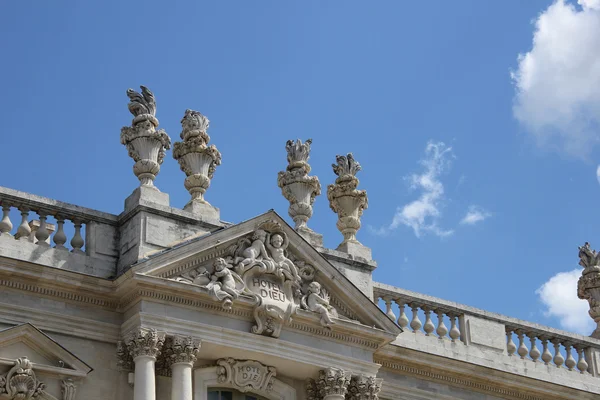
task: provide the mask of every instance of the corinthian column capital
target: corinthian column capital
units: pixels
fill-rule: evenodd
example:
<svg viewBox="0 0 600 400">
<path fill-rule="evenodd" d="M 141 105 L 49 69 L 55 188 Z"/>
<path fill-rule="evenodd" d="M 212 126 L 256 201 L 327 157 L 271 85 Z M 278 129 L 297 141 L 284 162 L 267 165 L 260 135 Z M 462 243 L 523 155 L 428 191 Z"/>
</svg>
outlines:
<svg viewBox="0 0 600 400">
<path fill-rule="evenodd" d="M 349 400 L 378 400 L 378 395 L 381 389 L 383 379 L 371 376 L 359 375 L 351 378 L 346 399 Z"/>
<path fill-rule="evenodd" d="M 320 399 L 327 400 L 340 400 L 345 398 L 350 380 L 351 376 L 350 372 L 335 368 L 329 368 L 319 371 L 319 377 L 315 382 L 315 386 Z"/>
<path fill-rule="evenodd" d="M 196 340 L 191 337 L 174 336 L 166 339 L 163 350 L 166 361 L 167 364 L 171 366 L 174 364 L 185 363 L 192 365 L 195 363 L 200 346 L 200 341 Z"/>
<path fill-rule="evenodd" d="M 129 353 L 134 361 L 138 357 L 150 357 L 155 359 L 160 353 L 164 343 L 165 337 L 165 333 L 159 333 L 155 330 L 145 330 L 141 329 L 131 335 L 127 342 L 127 346 Z"/>
</svg>

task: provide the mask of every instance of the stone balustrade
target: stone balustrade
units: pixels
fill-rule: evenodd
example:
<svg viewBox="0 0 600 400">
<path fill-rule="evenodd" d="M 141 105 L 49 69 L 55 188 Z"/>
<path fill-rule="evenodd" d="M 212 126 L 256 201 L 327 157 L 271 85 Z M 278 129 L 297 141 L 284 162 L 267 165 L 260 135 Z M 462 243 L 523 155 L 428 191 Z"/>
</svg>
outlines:
<svg viewBox="0 0 600 400">
<path fill-rule="evenodd" d="M 99 262 L 89 262 L 82 260 L 79 264 L 88 266 L 93 265 L 98 270 L 104 269 L 107 274 L 114 269 L 114 264 L 118 255 L 115 240 L 118 235 L 118 216 L 30 194 L 7 188 L 0 187 L 0 205 L 2 209 L 2 217 L 0 221 L 0 237 L 3 241 L 1 254 L 9 256 L 13 250 L 18 254 L 27 254 L 32 252 L 24 250 L 25 243 L 33 244 L 41 249 L 60 253 L 47 256 L 51 259 L 62 259 L 74 268 L 78 262 L 68 259 L 74 255 L 96 257 Z M 11 244 L 11 240 L 16 241 Z"/>
<path fill-rule="evenodd" d="M 453 350 L 469 354 L 468 347 L 478 347 L 486 351 L 492 350 L 507 357 L 506 364 L 515 363 L 528 369 L 527 363 L 531 363 L 530 368 L 538 364 L 569 372 L 596 377 L 600 377 L 600 340 L 512 318 L 456 303 L 374 282 L 374 299 L 381 302 L 382 310 L 404 330 L 399 339 L 410 340 L 405 335 L 417 336 L 416 341 L 426 343 L 429 349 L 433 343 L 447 348 L 449 343 L 454 346 Z"/>
</svg>

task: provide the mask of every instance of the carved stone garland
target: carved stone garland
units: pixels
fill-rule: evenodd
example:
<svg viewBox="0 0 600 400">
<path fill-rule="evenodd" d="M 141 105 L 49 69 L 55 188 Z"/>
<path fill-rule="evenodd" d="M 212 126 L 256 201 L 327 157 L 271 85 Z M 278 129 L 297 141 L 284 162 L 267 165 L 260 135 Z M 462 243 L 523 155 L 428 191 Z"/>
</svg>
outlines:
<svg viewBox="0 0 600 400">
<path fill-rule="evenodd" d="M 209 125 L 209 120 L 199 112 L 187 109 L 181 123 L 183 128 L 180 136 L 183 141 L 174 143 L 173 156 L 179 163 L 181 169 L 186 175 L 184 185 L 191 195 L 191 201 L 183 208 L 188 210 L 196 204 L 209 204 L 204 198 L 204 194 L 208 188 L 213 177 L 216 167 L 221 164 L 221 154 L 214 145 L 207 146 L 210 138 L 207 132 Z"/>
<path fill-rule="evenodd" d="M 26 400 L 35 399 L 43 393 L 45 385 L 38 380 L 32 368 L 32 363 L 25 357 L 16 360 L 14 366 L 9 370 L 7 374 L 0 375 L 0 395 L 8 396 L 9 399 L 14 400 Z"/>
<path fill-rule="evenodd" d="M 296 141 L 288 140 L 286 146 L 288 165 L 285 171 L 278 172 L 278 186 L 281 188 L 283 196 L 290 202 L 288 213 L 295 223 L 295 229 L 306 237 L 311 243 L 323 246 L 322 235 L 317 234 L 308 227 L 307 223 L 313 213 L 312 206 L 316 196 L 321 195 L 321 186 L 318 177 L 314 176 L 307 176 L 312 167 L 307 163 L 310 153 L 310 146 L 313 140 L 309 139 L 302 143 L 299 139 Z"/>
<path fill-rule="evenodd" d="M 600 254 L 591 248 L 587 241 L 583 246 L 579 247 L 579 263 L 584 269 L 578 283 L 578 298 L 587 300 L 589 304 L 589 316 L 596 322 L 597 326 L 591 336 L 600 340 Z"/>
<path fill-rule="evenodd" d="M 242 293 L 255 299 L 254 316 L 256 323 L 252 328 L 253 333 L 275 337 L 279 337 L 282 326 L 290 323 L 294 314 L 299 308 L 319 313 L 322 326 L 330 327 L 338 316 L 336 309 L 330 305 L 330 296 L 314 278 L 314 267 L 301 261 L 292 261 L 287 252 L 289 241 L 280 224 L 274 221 L 268 221 L 259 225 L 250 237 L 241 238 L 226 250 L 226 256 L 214 259 L 210 273 L 204 265 L 173 278 L 175 280 L 204 287 L 216 300 L 221 301 L 223 308 L 230 310 L 234 302 Z"/>
<path fill-rule="evenodd" d="M 155 98 L 152 92 L 144 86 L 140 86 L 142 92 L 141 94 L 131 89 L 127 89 L 127 95 L 130 99 L 128 106 L 129 110 L 134 117 L 131 127 L 123 127 L 121 130 L 121 143 L 127 147 L 129 155 L 135 162 L 133 169 L 134 173 L 139 180 L 141 186 L 150 187 L 155 188 L 153 182 L 159 171 L 165 155 L 165 150 L 169 149 L 171 145 L 171 139 L 164 130 L 156 130 L 159 124 L 159 120 L 155 117 L 156 109 L 156 105 Z"/>
<path fill-rule="evenodd" d="M 236 360 L 232 358 L 218 360 L 217 378 L 219 384 L 228 384 L 234 386 L 242 392 L 254 391 L 263 392 L 271 392 L 273 388 L 273 379 L 276 375 L 276 368 L 267 366 L 257 361 L 249 360 Z"/>
<path fill-rule="evenodd" d="M 332 165 L 334 173 L 339 176 L 332 185 L 328 185 L 327 194 L 331 209 L 338 215 L 337 227 L 343 235 L 344 239 L 337 249 L 343 248 L 347 244 L 361 244 L 356 238 L 356 234 L 361 226 L 360 218 L 363 212 L 368 206 L 368 200 L 366 190 L 356 190 L 360 180 L 354 175 L 362 169 L 360 165 L 354 158 L 351 152 L 346 156 L 336 155 L 337 164 Z"/>
</svg>

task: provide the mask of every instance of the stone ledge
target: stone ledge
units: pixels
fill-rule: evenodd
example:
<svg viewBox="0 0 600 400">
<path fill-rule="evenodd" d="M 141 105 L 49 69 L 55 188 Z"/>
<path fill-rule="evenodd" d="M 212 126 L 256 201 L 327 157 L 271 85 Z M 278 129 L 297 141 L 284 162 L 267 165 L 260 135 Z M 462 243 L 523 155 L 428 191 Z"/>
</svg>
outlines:
<svg viewBox="0 0 600 400">
<path fill-rule="evenodd" d="M 363 258 L 354 256 L 350 254 L 336 250 L 322 247 L 316 247 L 316 250 L 323 255 L 326 259 L 338 261 L 347 265 L 361 269 L 372 271 L 377 268 L 377 262 L 373 260 L 367 260 Z"/>
</svg>

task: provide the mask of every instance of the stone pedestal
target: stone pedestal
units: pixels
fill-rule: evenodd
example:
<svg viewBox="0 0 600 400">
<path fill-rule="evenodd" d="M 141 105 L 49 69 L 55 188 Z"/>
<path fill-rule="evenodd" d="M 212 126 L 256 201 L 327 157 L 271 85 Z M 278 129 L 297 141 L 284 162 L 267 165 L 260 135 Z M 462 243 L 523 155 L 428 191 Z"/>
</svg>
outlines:
<svg viewBox="0 0 600 400">
<path fill-rule="evenodd" d="M 368 261 L 372 260 L 372 253 L 371 249 L 358 242 L 343 242 L 338 246 L 336 250 L 349 254 L 355 257 L 361 258 Z"/>
<path fill-rule="evenodd" d="M 220 212 L 219 208 L 213 206 L 207 202 L 194 201 L 190 201 L 183 209 L 188 212 L 192 214 L 196 217 L 200 218 L 204 221 L 213 221 L 218 224 L 220 220 Z"/>
<path fill-rule="evenodd" d="M 323 241 L 323 235 L 316 232 L 309 228 L 305 227 L 301 227 L 295 230 L 314 247 L 318 247 L 322 248 L 324 246 Z"/>
<path fill-rule="evenodd" d="M 134 209 L 139 205 L 143 205 L 152 204 L 163 206 L 169 206 L 169 194 L 161 192 L 155 187 L 151 186 L 140 186 L 135 189 L 130 196 L 126 198 L 124 206 L 125 213 Z"/>
</svg>

